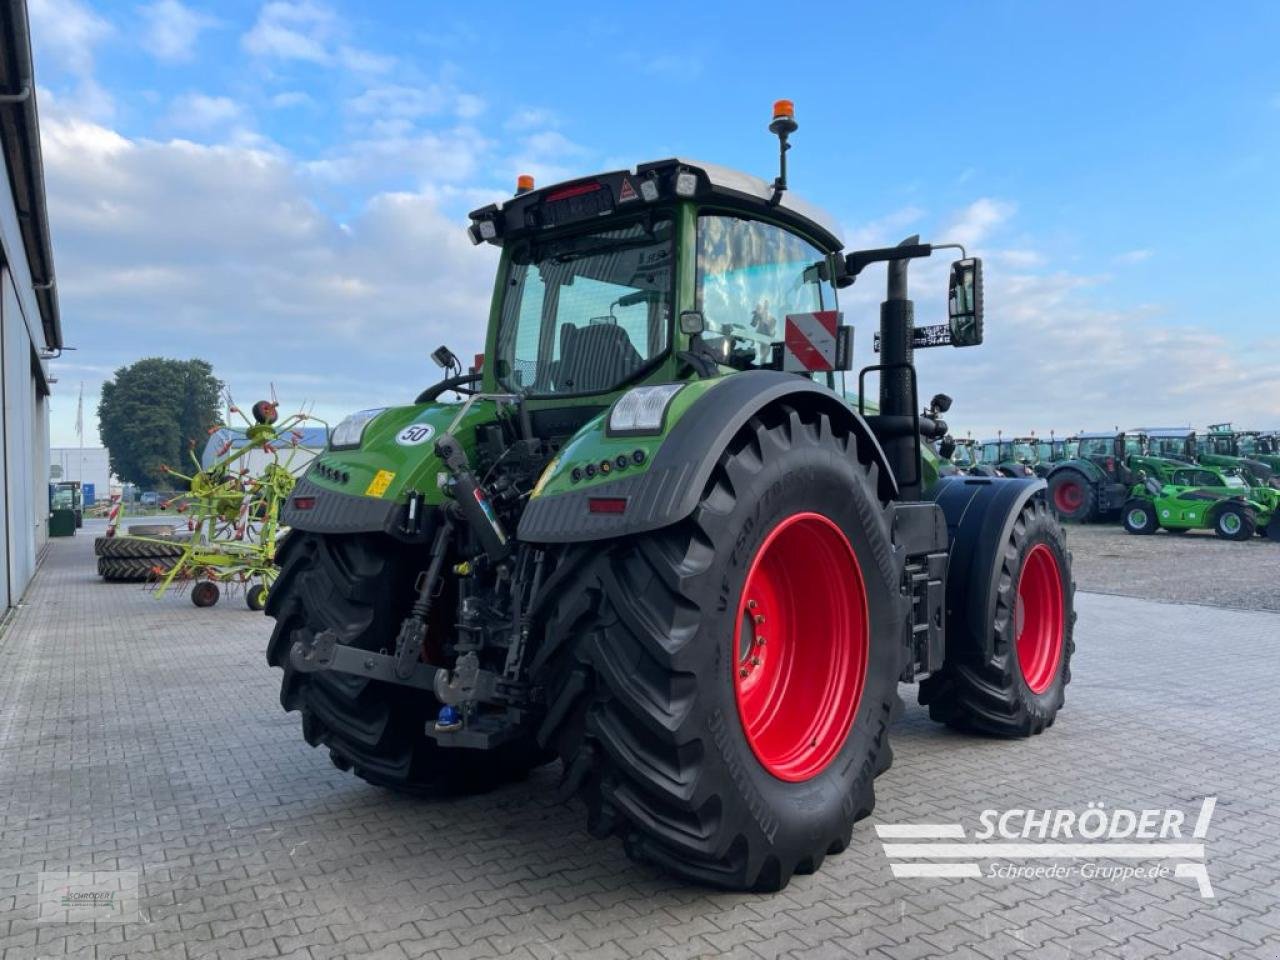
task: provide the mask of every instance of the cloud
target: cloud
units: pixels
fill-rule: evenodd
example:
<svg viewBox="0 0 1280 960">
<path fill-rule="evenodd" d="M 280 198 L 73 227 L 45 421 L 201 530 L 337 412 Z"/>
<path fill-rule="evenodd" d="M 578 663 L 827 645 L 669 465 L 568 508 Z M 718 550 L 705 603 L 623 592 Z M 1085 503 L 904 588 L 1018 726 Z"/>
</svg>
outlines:
<svg viewBox="0 0 1280 960">
<path fill-rule="evenodd" d="M 1150 259 L 1154 254 L 1153 250 L 1144 248 L 1131 250 L 1120 254 L 1114 258 L 1116 263 L 1123 264 L 1136 264 Z"/>
<path fill-rule="evenodd" d="M 226 96 L 212 96 L 200 93 L 186 93 L 175 98 L 170 111 L 170 122 L 178 129 L 203 132 L 226 126 L 242 118 L 242 107 L 237 103 Z"/>
<path fill-rule="evenodd" d="M 192 60 L 198 39 L 204 31 L 216 26 L 219 22 L 216 18 L 186 6 L 176 0 L 158 0 L 153 3 L 140 7 L 139 14 L 143 21 L 141 40 L 143 47 L 160 61 L 174 63 Z"/>
<path fill-rule="evenodd" d="M 51 218 L 58 227 L 60 293 L 69 341 L 80 349 L 76 356 L 112 367 L 133 360 L 140 342 L 161 355 L 207 357 L 242 398 L 262 393 L 271 379 L 297 387 L 287 404 L 318 399 L 322 416 L 335 417 L 363 404 L 405 402 L 434 376 L 426 356 L 445 341 L 461 356 L 482 350 L 495 257 L 492 248 L 471 246 L 461 221 L 443 211 L 437 190 L 376 192 L 344 223 L 323 212 L 312 201 L 297 162 L 280 151 L 250 146 L 132 139 L 97 123 L 52 112 L 44 121 L 44 146 Z M 55 435 L 70 429 L 56 420 Z"/>
<path fill-rule="evenodd" d="M 980 245 L 999 227 L 1008 221 L 1016 212 L 1016 206 L 1006 201 L 983 197 L 974 201 L 952 218 L 950 222 L 939 234 L 940 242 L 952 242 L 959 243 L 967 247 Z"/>
<path fill-rule="evenodd" d="M 308 94 L 302 91 L 293 90 L 278 93 L 270 97 L 268 103 L 272 108 L 281 109 L 304 106 L 314 106 L 316 101 Z"/>
<path fill-rule="evenodd" d="M 332 57 L 327 45 L 337 30 L 337 16 L 326 7 L 303 0 L 300 2 L 271 2 L 264 5 L 255 24 L 242 39 L 243 48 L 255 56 L 285 60 L 299 60 L 322 64 L 330 64 Z"/>
<path fill-rule="evenodd" d="M 96 47 L 115 32 L 112 25 L 78 0 L 30 0 L 29 11 L 38 64 L 48 63 L 62 70 L 75 81 L 74 90 L 63 92 L 63 100 L 73 101 L 81 112 L 93 117 L 108 117 L 114 112 L 114 103 L 109 94 L 99 86 L 94 75 Z"/>
<path fill-rule="evenodd" d="M 360 74 L 382 74 L 392 69 L 396 62 L 394 57 L 363 49 L 348 42 L 346 25 L 330 7 L 307 0 L 275 0 L 264 5 L 255 24 L 242 38 L 241 43 L 246 51 L 257 57 L 282 61 L 297 61 L 328 67 L 337 67 Z"/>
<path fill-rule="evenodd" d="M 520 132 L 538 129 L 550 129 L 559 125 L 559 119 L 554 112 L 544 108 L 521 108 L 508 117 L 504 124 L 505 129 L 512 132 Z"/>
</svg>

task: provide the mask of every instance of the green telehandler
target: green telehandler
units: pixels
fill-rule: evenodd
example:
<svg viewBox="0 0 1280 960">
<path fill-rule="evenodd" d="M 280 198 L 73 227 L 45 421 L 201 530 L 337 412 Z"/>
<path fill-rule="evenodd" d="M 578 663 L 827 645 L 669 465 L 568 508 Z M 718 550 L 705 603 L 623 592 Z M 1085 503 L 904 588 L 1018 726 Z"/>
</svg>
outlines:
<svg viewBox="0 0 1280 960">
<path fill-rule="evenodd" d="M 1239 476 L 1202 465 L 1189 465 L 1172 470 L 1165 481 L 1144 475 L 1133 488 L 1122 510 L 1122 523 L 1128 533 L 1135 534 L 1150 534 L 1162 528 L 1176 534 L 1196 529 L 1212 529 L 1217 536 L 1231 540 L 1249 540 L 1255 533 L 1280 542 L 1280 492 L 1268 487 L 1252 488 Z"/>
<path fill-rule="evenodd" d="M 447 374 L 406 406 L 361 411 L 345 419 L 284 506 L 279 576 L 266 602 L 274 624 L 267 661 L 283 670 L 281 705 L 301 713 L 304 738 L 370 783 L 420 792 L 479 790 L 559 759 L 562 795 L 582 798 L 593 834 L 621 836 L 628 854 L 695 881 L 732 889 L 776 890 L 845 848 L 874 805 L 873 779 L 890 766 L 889 727 L 901 708 L 897 684 L 923 676 L 919 695 L 936 721 L 1007 738 L 1041 733 L 1063 706 L 1074 642 L 1072 560 L 1040 479 L 941 477 L 929 445 L 947 434 L 942 393 L 920 412 L 914 350 L 982 342 L 981 263 L 964 255 L 951 266 L 947 323 L 916 326 L 907 264 L 941 249 L 912 237 L 895 247 L 845 251 L 830 218 L 789 191 L 785 157 L 796 125 L 790 102 L 778 102 L 770 128 L 780 142 L 779 174 L 772 182 L 694 160 L 666 159 L 540 188 L 522 177 L 516 196 L 471 213 L 470 238 L 500 250 L 485 351 L 467 373 L 448 348 L 432 355 Z M 852 331 L 840 314 L 839 293 L 878 263 L 888 265 L 878 358 L 856 374 L 859 398 L 871 376 L 880 393 L 875 414 L 844 400 L 844 372 L 853 370 Z"/>
</svg>

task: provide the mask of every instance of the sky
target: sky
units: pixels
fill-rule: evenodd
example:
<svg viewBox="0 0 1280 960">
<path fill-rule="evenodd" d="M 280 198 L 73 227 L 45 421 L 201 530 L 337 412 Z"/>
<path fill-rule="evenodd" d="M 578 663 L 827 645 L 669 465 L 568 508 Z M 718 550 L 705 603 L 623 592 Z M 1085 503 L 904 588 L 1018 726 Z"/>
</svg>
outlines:
<svg viewBox="0 0 1280 960">
<path fill-rule="evenodd" d="M 892 244 L 915 232 L 928 242 L 961 242 L 985 260 L 987 344 L 975 349 L 940 348 L 919 354 L 921 394 L 950 393 L 953 429 L 975 435 L 1220 422 L 1280 427 L 1280 270 L 1280 56 L 1280 5 L 1163 3 L 849 3 L 817 8 L 748 2 L 626 5 L 391 2 L 29 0 L 59 297 L 68 352 L 53 364 L 52 443 L 74 445 L 77 396 L 83 383 L 86 445 L 95 444 L 98 390 L 117 368 L 143 356 L 204 357 L 245 406 L 275 389 L 286 411 L 306 405 L 331 422 L 358 408 L 406 402 L 439 375 L 428 354 L 443 342 L 464 358 L 481 349 L 497 252 L 466 239 L 467 211 L 510 194 L 518 173 L 534 173 L 539 184 L 679 154 L 773 177 L 777 146 L 766 130 L 774 99 L 792 98 L 800 125 L 788 158 L 791 189 L 831 212 L 850 248 Z M 884 273 L 875 266 L 841 297 L 846 322 L 854 324 L 856 363 L 868 364 Z M 945 319 L 945 262 L 911 266 L 918 323 Z"/>
</svg>

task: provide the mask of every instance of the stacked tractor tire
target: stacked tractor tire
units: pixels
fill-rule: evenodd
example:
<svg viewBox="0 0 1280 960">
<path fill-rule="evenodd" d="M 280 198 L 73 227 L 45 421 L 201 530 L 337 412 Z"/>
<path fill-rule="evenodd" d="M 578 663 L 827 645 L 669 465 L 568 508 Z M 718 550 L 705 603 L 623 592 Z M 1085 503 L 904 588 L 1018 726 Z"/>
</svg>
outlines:
<svg viewBox="0 0 1280 960">
<path fill-rule="evenodd" d="M 100 536 L 95 539 L 95 551 L 98 575 L 108 582 L 148 582 L 168 572 L 182 552 L 182 541 L 176 538 L 169 544 L 161 539 L 173 535 L 170 525 L 135 525 L 129 529 L 132 536 Z"/>
</svg>

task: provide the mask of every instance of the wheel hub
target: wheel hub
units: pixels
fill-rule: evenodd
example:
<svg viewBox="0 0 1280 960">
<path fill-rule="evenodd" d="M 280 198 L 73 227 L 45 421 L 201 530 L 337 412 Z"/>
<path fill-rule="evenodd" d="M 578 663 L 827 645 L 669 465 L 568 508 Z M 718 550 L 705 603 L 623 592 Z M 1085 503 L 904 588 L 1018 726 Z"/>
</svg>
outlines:
<svg viewBox="0 0 1280 960">
<path fill-rule="evenodd" d="M 1047 545 L 1039 542 L 1028 552 L 1019 575 L 1014 612 L 1015 645 L 1018 661 L 1024 680 L 1033 693 L 1042 694 L 1055 680 L 1061 658 L 1065 630 L 1064 615 L 1065 604 L 1060 570 L 1056 557 Z"/>
<path fill-rule="evenodd" d="M 869 644 L 868 620 L 865 587 L 853 548 L 839 527 L 821 514 L 803 513 L 784 518 L 768 535 L 754 557 L 745 580 L 738 611 L 734 671 L 735 698 L 746 738 L 759 762 L 774 776 L 787 781 L 804 781 L 820 773 L 836 756 L 850 732 L 864 686 Z"/>
<path fill-rule="evenodd" d="M 1083 504 L 1083 493 L 1079 484 L 1073 481 L 1067 481 L 1058 486 L 1054 495 L 1055 503 L 1059 510 L 1067 513 L 1074 512 Z"/>
</svg>

